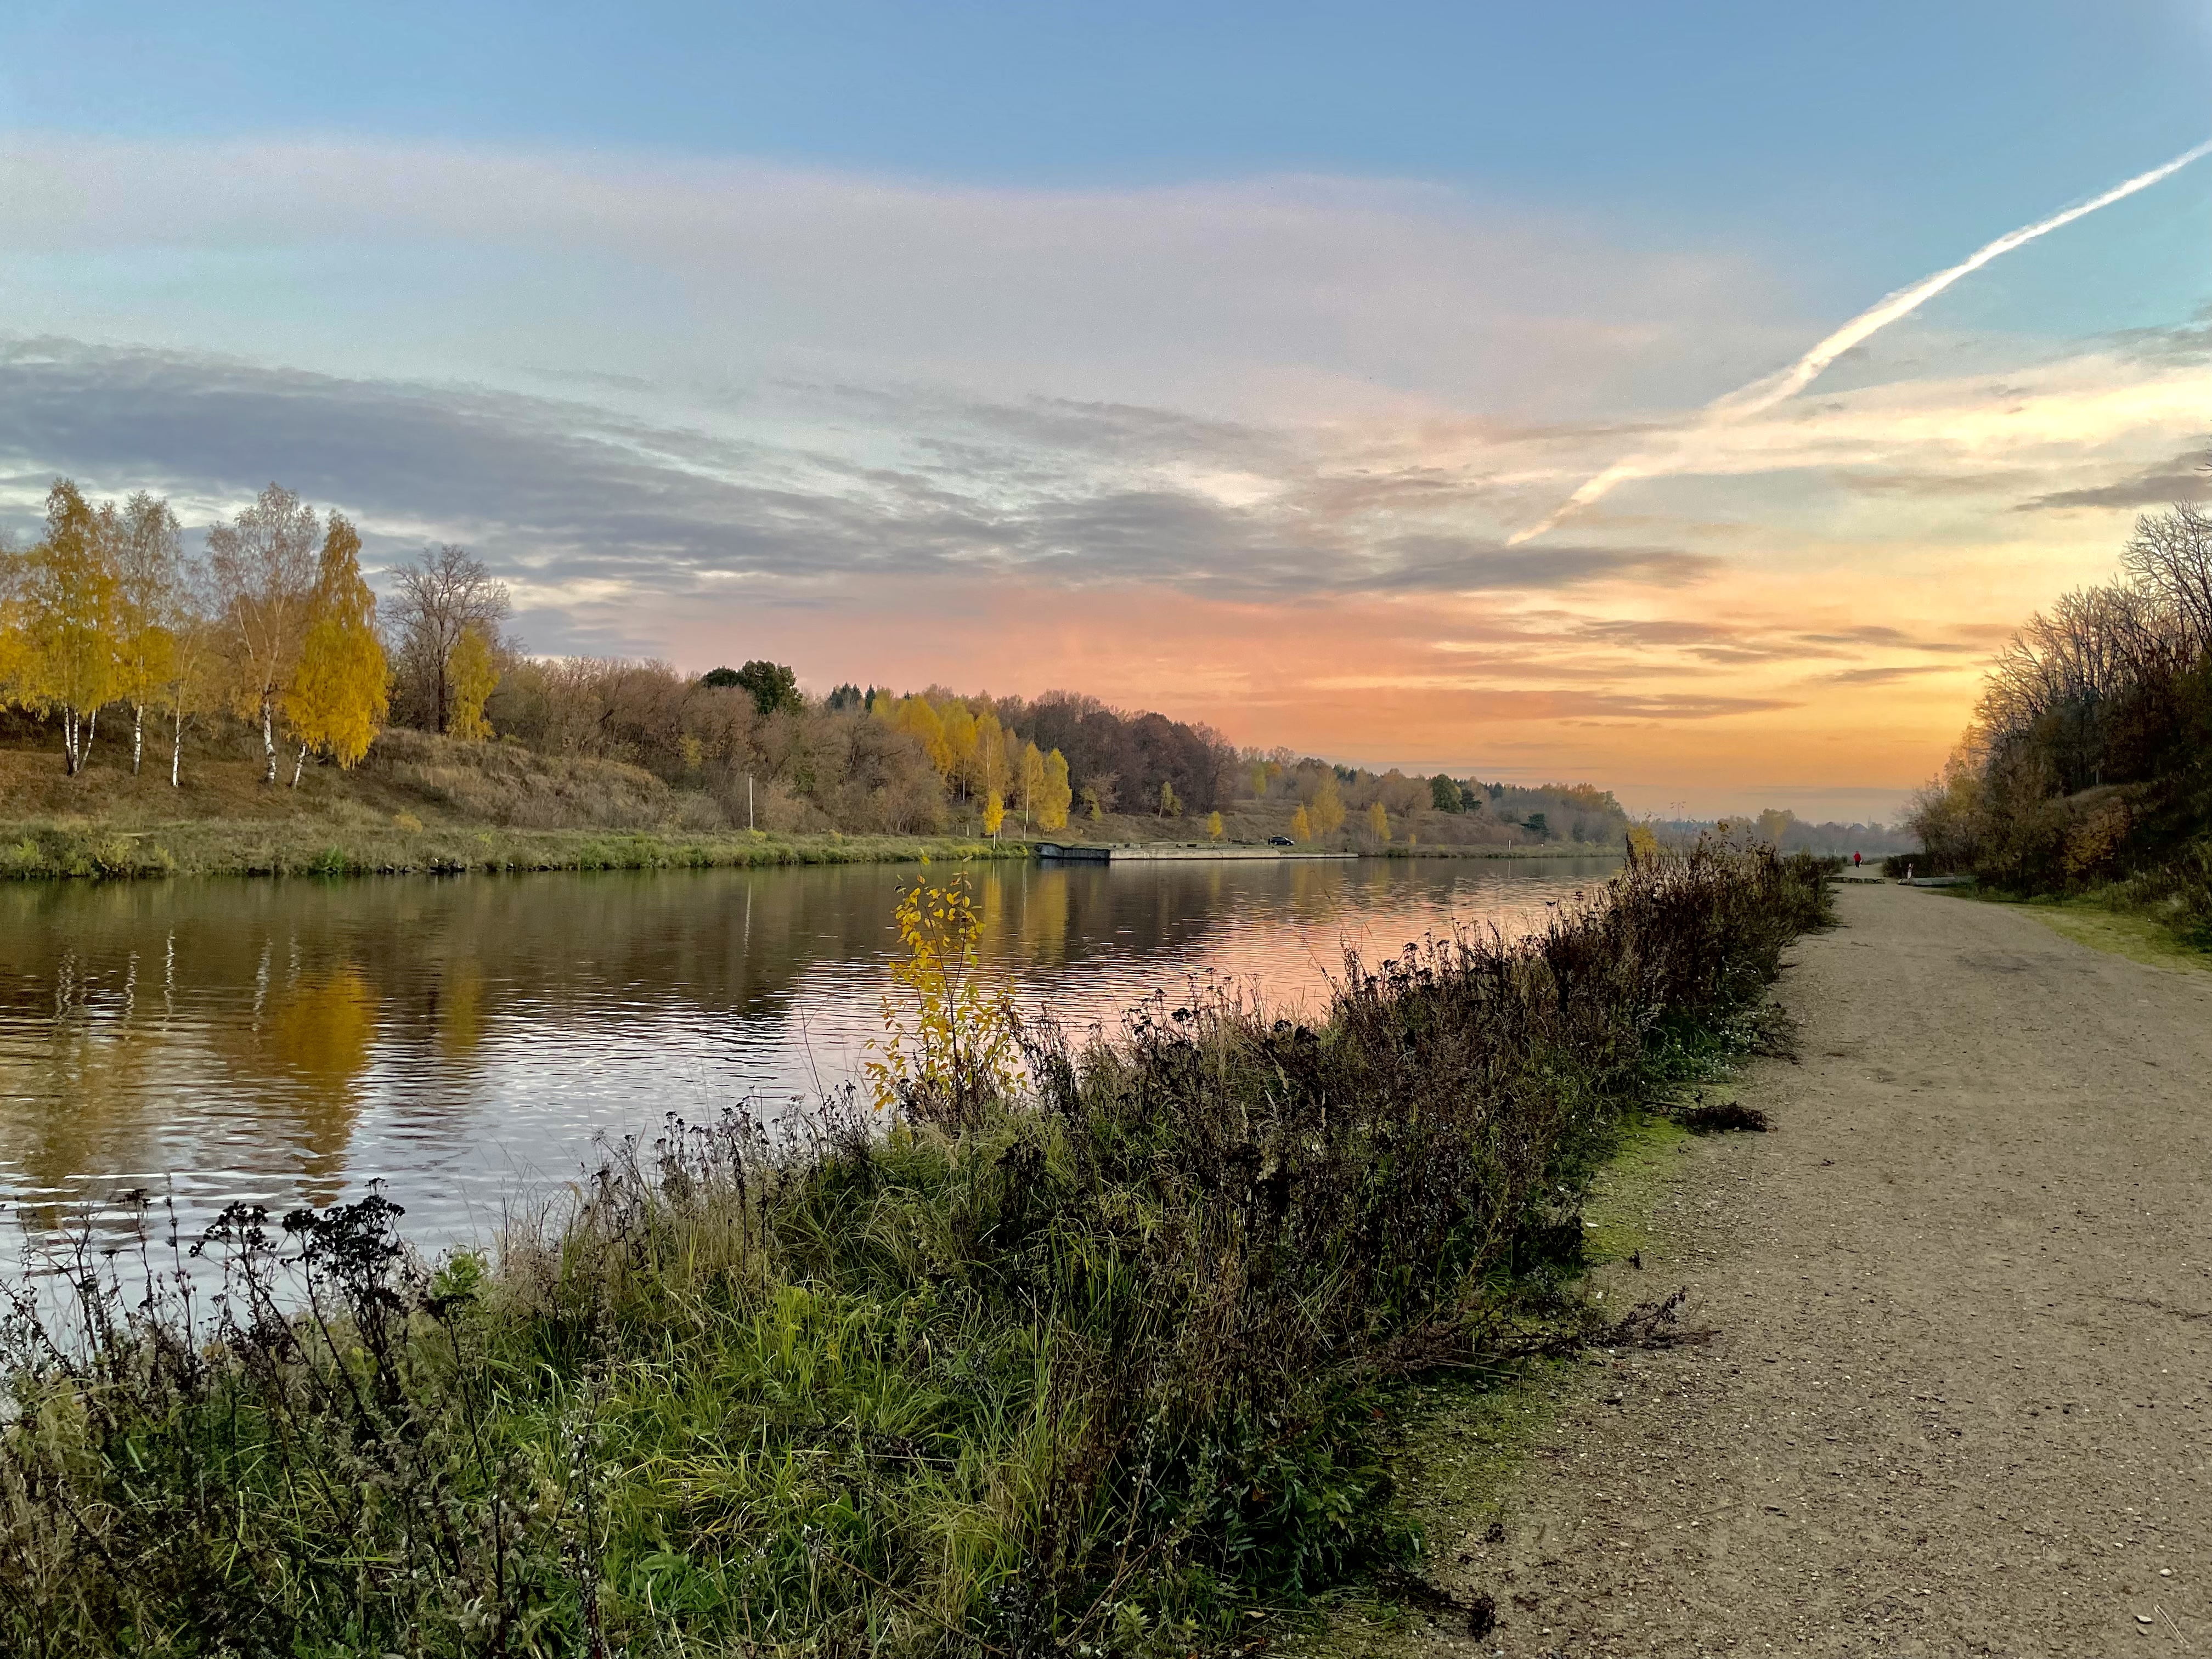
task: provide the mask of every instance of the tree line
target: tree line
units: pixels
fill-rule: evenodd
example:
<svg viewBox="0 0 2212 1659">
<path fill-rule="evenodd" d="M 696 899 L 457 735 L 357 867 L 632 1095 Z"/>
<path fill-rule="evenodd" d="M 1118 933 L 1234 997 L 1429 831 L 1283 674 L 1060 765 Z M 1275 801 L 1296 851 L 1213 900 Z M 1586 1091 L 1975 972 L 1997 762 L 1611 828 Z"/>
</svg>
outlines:
<svg viewBox="0 0 2212 1659">
<path fill-rule="evenodd" d="M 2138 520 L 2113 580 L 2074 591 L 2027 622 L 1990 665 L 1971 726 L 1941 778 L 1920 796 L 1911 819 L 1932 861 L 2018 891 L 2045 892 L 2123 879 L 2142 880 L 2212 925 L 2212 515 L 2185 504 Z"/>
<path fill-rule="evenodd" d="M 359 765 L 387 722 L 465 741 L 493 740 L 550 757 L 615 762 L 643 769 L 734 826 L 799 831 L 1045 833 L 1137 815 L 1224 835 L 1224 812 L 1263 811 L 1296 842 L 1618 842 L 1627 821 L 1609 793 L 1580 784 L 1532 787 L 1341 767 L 1285 749 L 1240 750 L 1212 728 L 1063 690 L 1024 697 L 844 684 L 810 698 L 790 667 L 763 659 L 692 676 L 659 661 L 533 656 L 507 634 L 509 591 L 462 547 L 435 544 L 387 573 L 382 605 L 362 574 L 360 536 L 342 512 L 320 513 L 276 483 L 191 548 L 168 501 L 146 492 L 96 505 L 65 478 L 51 489 L 43 534 L 27 550 L 0 549 L 0 701 L 59 727 L 64 770 L 81 772 L 100 722 L 117 709 L 130 725 L 131 770 L 140 770 L 149 724 L 169 747 L 169 783 L 181 785 L 190 734 L 257 748 L 263 781 L 299 787 L 310 763 Z"/>
<path fill-rule="evenodd" d="M 131 771 L 142 770 L 149 715 L 167 727 L 170 784 L 181 786 L 185 732 L 225 714 L 245 722 L 258 734 L 264 782 L 276 784 L 284 754 L 296 788 L 310 757 L 355 766 L 392 713 L 458 735 L 489 735 L 481 711 L 497 679 L 507 593 L 459 549 L 434 549 L 396 573 L 400 596 L 385 617 L 360 568 L 361 537 L 340 511 L 322 514 L 275 483 L 228 521 L 209 528 L 202 551 L 189 551 L 171 503 L 146 491 L 96 505 L 64 478 L 48 491 L 43 534 L 26 550 L 0 544 L 0 698 L 59 726 L 64 771 L 82 771 L 103 713 L 119 707 L 130 720 Z"/>
</svg>

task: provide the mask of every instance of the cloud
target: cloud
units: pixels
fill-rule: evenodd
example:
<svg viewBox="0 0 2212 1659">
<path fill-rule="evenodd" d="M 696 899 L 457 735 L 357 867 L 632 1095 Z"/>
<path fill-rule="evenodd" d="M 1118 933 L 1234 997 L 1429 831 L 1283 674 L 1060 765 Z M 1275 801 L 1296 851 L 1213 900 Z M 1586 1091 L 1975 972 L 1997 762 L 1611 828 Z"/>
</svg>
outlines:
<svg viewBox="0 0 2212 1659">
<path fill-rule="evenodd" d="M 2203 447 L 2182 451 L 2168 459 L 2103 484 L 2050 493 L 2019 504 L 2015 510 L 2023 512 L 2082 507 L 2141 507 L 2204 500 L 2212 489 L 2212 479 Z"/>
<path fill-rule="evenodd" d="M 599 630 L 626 596 L 669 597 L 755 582 L 794 600 L 823 584 L 927 574 L 1022 571 L 1068 586 L 1138 581 L 1251 597 L 1347 592 L 1554 592 L 1607 581 L 1673 587 L 1711 574 L 1713 559 L 1665 548 L 1565 547 L 1506 552 L 1493 536 L 1387 532 L 1437 493 L 1416 477 L 1398 507 L 1317 515 L 1303 506 L 1325 463 L 1289 437 L 1132 407 L 938 400 L 939 430 L 913 437 L 914 400 L 886 400 L 898 423 L 842 453 L 642 422 L 592 403 L 473 387 L 369 380 L 266 367 L 199 354 L 103 349 L 52 338 L 0 345 L 0 463 L 28 478 L 69 471 L 97 492 L 154 487 L 210 519 L 273 478 L 358 518 L 375 554 L 401 554 L 422 539 L 460 540 L 493 561 L 540 612 L 566 605 Z M 1436 504 L 1449 517 L 1462 498 L 1448 490 Z M 1390 493 L 1387 479 L 1368 479 L 1370 498 Z"/>
<path fill-rule="evenodd" d="M 386 346 L 377 373 L 420 373 L 424 348 L 475 373 L 519 362 L 724 392 L 773 374 L 963 385 L 1004 401 L 1042 390 L 1074 401 L 1326 417 L 1437 399 L 1449 407 L 1477 386 L 1492 408 L 1581 417 L 1670 398 L 1703 378 L 1713 354 L 1758 359 L 1802 327 L 1777 314 L 1780 287 L 1755 263 L 1724 247 L 1636 246 L 1613 226 L 1411 182 L 1301 177 L 1133 190 L 989 189 L 666 155 L 514 151 L 320 139 L 137 143 L 0 137 L 0 198 L 8 201 L 11 307 L 18 327 L 83 331 L 96 314 L 105 334 L 252 351 L 276 340 L 290 360 L 331 365 L 295 349 L 307 332 Z M 158 268 L 157 293 L 133 278 Z M 192 338 L 162 331 L 190 318 Z"/>
<path fill-rule="evenodd" d="M 1958 665 L 1948 664 L 1924 664 L 1919 665 L 1871 666 L 1826 673 L 1814 677 L 1814 683 L 1819 684 L 1861 687 L 1894 684 L 1926 676 L 1955 674 L 1962 671 Z"/>
</svg>

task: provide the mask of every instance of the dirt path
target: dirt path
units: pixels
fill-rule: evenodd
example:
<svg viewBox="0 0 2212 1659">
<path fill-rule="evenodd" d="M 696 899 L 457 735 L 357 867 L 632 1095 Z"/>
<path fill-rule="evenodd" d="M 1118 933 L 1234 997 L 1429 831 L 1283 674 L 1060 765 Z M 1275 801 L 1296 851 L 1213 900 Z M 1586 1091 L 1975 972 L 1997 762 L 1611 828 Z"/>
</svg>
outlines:
<svg viewBox="0 0 2212 1659">
<path fill-rule="evenodd" d="M 1850 886 L 1841 892 L 1842 927 L 1801 944 L 1781 994 L 1802 1022 L 1799 1064 L 1763 1063 L 1741 1097 L 1767 1109 L 1778 1132 L 1699 1143 L 1634 1286 L 1646 1294 L 1687 1284 L 1692 1322 L 1719 1328 L 1710 1346 L 1632 1356 L 1587 1371 L 1516 1489 L 1500 1542 L 1441 1540 L 1439 1578 L 1495 1595 L 1502 1620 L 1492 1637 L 1447 1648 L 1510 1654 L 2212 1654 L 2212 973 L 2147 966 L 2081 947 L 2016 911 L 1893 886 Z"/>
</svg>

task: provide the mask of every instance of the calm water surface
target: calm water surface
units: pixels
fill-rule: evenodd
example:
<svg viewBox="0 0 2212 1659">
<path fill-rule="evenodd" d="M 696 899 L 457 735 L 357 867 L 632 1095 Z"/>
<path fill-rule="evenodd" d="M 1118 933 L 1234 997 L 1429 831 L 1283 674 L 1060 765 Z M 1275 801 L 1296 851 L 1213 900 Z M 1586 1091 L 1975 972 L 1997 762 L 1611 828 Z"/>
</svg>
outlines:
<svg viewBox="0 0 2212 1659">
<path fill-rule="evenodd" d="M 284 1207 L 357 1195 L 373 1178 L 408 1209 L 410 1235 L 426 1243 L 482 1234 L 514 1200 L 578 1175 L 597 1136 L 653 1132 L 671 1111 L 697 1120 L 746 1099 L 768 1109 L 854 1077 L 878 1026 L 896 888 L 915 877 L 910 866 L 847 866 L 777 870 L 418 878 L 10 884 L 0 892 L 0 1205 L 34 1234 L 79 1218 L 112 1223 L 128 1188 L 171 1193 L 193 1227 L 233 1198 Z M 1222 975 L 1282 1011 L 1317 1004 L 1347 945 L 1382 952 L 1461 923 L 1524 930 L 1545 908 L 1610 872 L 1604 861 L 1293 860 L 1049 867 L 994 864 L 972 867 L 988 958 L 1011 975 L 1025 1007 L 1050 1006 L 1073 1025 L 1109 1024 L 1154 990 L 1180 991 L 1191 974 Z"/>
</svg>

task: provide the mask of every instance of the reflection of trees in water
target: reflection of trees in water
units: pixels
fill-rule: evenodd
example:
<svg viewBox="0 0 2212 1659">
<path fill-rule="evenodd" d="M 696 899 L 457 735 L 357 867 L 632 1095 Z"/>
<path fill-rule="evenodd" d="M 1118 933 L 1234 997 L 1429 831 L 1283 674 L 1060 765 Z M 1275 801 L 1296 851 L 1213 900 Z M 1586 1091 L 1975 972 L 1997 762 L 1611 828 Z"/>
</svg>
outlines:
<svg viewBox="0 0 2212 1659">
<path fill-rule="evenodd" d="M 823 965 L 879 963 L 891 946 L 895 893 L 921 873 L 912 866 L 787 870 L 431 878 L 11 884 L 0 891 L 0 1182 L 37 1191 L 106 1175 L 125 1185 L 157 1170 L 234 1170 L 333 1196 L 349 1176 L 352 1142 L 372 1105 L 392 1104 L 417 1127 L 447 1131 L 498 1105 L 501 1057 L 538 1031 L 632 1036 L 665 1013 L 757 1020 L 771 1042 L 807 975 Z M 1455 888 L 1493 885 L 1497 877 L 1386 861 L 1058 866 L 992 863 L 967 867 L 985 924 L 984 951 L 1045 992 L 1066 965 L 1103 951 L 1145 973 L 1146 957 L 1200 961 L 1221 953 L 1217 929 L 1287 924 L 1304 935 L 1316 966 L 1334 967 L 1338 936 L 1380 908 L 1435 905 Z M 1293 966 L 1275 945 L 1267 970 Z M 849 972 L 822 984 L 854 988 Z"/>
<path fill-rule="evenodd" d="M 68 1205 L 53 1198 L 79 1170 L 102 1165 L 145 1168 L 158 1157 L 147 1109 L 151 1043 L 137 1039 L 131 1015 L 139 991 L 140 959 L 131 952 L 106 974 L 64 945 L 46 983 L 31 986 L 10 973 L 3 983 L 7 1003 L 35 996 L 41 1020 L 0 1050 L 0 1169 L 15 1169 L 27 1207 L 22 1218 L 40 1227 L 62 1221 Z M 66 1103 L 66 1109 L 41 1109 L 49 1103 Z"/>
</svg>

